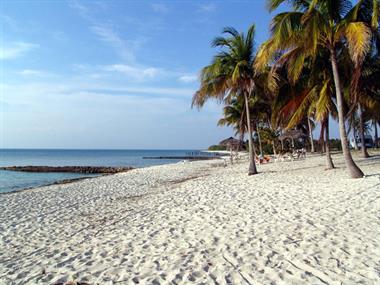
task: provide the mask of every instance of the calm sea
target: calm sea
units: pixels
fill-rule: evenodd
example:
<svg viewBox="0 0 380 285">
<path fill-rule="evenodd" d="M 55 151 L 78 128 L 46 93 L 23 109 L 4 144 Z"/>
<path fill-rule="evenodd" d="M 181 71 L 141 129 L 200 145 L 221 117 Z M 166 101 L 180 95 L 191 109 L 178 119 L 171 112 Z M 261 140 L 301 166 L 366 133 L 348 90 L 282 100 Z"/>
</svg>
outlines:
<svg viewBox="0 0 380 285">
<path fill-rule="evenodd" d="M 23 166 L 28 165 L 39 166 L 122 166 L 143 167 L 177 162 L 181 160 L 165 159 L 143 159 L 143 157 L 172 156 L 185 156 L 191 154 L 200 153 L 196 150 L 64 150 L 42 149 L 0 149 L 0 166 Z M 61 173 L 34 173 L 7 171 L 0 170 L 0 192 L 9 192 L 27 188 L 46 185 L 60 180 L 92 176 L 87 174 Z"/>
</svg>

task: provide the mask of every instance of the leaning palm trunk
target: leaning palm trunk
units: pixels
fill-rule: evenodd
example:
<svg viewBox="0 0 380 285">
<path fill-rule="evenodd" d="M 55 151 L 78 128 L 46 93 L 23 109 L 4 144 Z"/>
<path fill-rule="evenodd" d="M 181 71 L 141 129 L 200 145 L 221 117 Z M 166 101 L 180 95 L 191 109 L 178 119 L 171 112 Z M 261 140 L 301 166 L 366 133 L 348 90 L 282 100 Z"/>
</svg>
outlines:
<svg viewBox="0 0 380 285">
<path fill-rule="evenodd" d="M 361 148 L 362 155 L 364 158 L 368 158 L 369 156 L 365 142 L 364 127 L 364 123 L 363 110 L 360 103 L 359 104 L 359 111 L 360 125 L 359 132 L 360 130 Z"/>
<path fill-rule="evenodd" d="M 343 109 L 343 97 L 341 92 L 341 88 L 339 74 L 337 65 L 336 56 L 334 48 L 331 48 L 330 51 L 331 61 L 333 72 L 334 82 L 336 91 L 337 103 L 339 127 L 342 148 L 346 166 L 348 169 L 352 178 L 360 178 L 364 176 L 364 173 L 360 169 L 355 163 L 352 158 L 348 145 L 347 135 L 346 133 L 344 116 Z"/>
<path fill-rule="evenodd" d="M 310 120 L 311 119 L 307 118 L 308 124 L 309 133 L 311 148 L 311 152 L 314 153 L 315 151 L 314 146 L 313 135 L 311 125 Z"/>
<path fill-rule="evenodd" d="M 248 175 L 253 175 L 258 173 L 257 170 L 255 162 L 254 151 L 254 146 L 253 144 L 251 126 L 249 104 L 247 93 L 248 92 L 244 91 L 244 97 L 246 109 L 246 114 L 248 131 L 249 135 L 248 137 L 249 147 L 249 159 L 250 161 L 249 166 Z"/>
<path fill-rule="evenodd" d="M 326 169 L 331 169 L 335 168 L 335 167 L 333 163 L 330 151 L 329 136 L 329 120 L 328 116 L 325 120 L 325 141 L 326 159 Z"/>
</svg>

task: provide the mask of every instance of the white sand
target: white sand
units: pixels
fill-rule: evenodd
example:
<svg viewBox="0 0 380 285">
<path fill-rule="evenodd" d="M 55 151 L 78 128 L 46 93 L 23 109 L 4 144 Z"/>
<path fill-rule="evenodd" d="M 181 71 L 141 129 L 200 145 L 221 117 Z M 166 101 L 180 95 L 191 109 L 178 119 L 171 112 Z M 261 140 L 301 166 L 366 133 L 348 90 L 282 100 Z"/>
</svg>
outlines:
<svg viewBox="0 0 380 285">
<path fill-rule="evenodd" d="M 368 176 L 362 179 L 349 179 L 343 168 L 341 156 L 333 156 L 338 169 L 324 172 L 324 157 L 314 157 L 301 161 L 275 163 L 259 166 L 261 174 L 250 177 L 246 176 L 247 163 L 225 167 L 216 167 L 215 162 L 207 161 L 177 164 L 140 169 L 121 174 L 82 181 L 65 185 L 58 185 L 12 194 L 0 195 L 0 284 L 51 284 L 55 282 L 86 281 L 92 284 L 319 284 L 380 284 L 380 157 L 357 161 Z"/>
</svg>

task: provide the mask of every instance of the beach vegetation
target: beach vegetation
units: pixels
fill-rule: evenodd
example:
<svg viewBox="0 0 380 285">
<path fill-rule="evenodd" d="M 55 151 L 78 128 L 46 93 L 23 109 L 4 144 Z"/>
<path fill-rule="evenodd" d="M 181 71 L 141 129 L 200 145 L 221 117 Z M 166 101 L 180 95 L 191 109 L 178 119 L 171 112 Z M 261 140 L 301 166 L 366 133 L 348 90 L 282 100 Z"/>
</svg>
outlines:
<svg viewBox="0 0 380 285">
<path fill-rule="evenodd" d="M 226 146 L 218 145 L 212 145 L 208 147 L 208 150 L 213 151 L 222 151 L 226 150 Z"/>
<path fill-rule="evenodd" d="M 378 136 L 376 128 L 380 121 L 380 30 L 379 26 L 380 0 L 359 0 L 354 3 L 349 0 L 314 0 L 310 1 L 288 0 L 267 0 L 268 10 L 274 12 L 283 4 L 290 9 L 274 16 L 270 29 L 270 36 L 256 52 L 254 46 L 254 24 L 244 33 L 240 33 L 233 28 L 224 28 L 222 37 L 216 37 L 211 45 L 220 49 L 210 64 L 202 69 L 199 88 L 193 97 L 192 105 L 201 108 L 208 99 L 215 99 L 224 104 L 223 116 L 217 124 L 231 126 L 242 141 L 247 135 L 250 155 L 249 175 L 257 173 L 254 156 L 258 147 L 261 157 L 265 151 L 275 153 L 280 142 L 282 151 L 288 146 L 286 141 L 278 140 L 278 136 L 289 130 L 299 130 L 308 137 L 311 151 L 319 149 L 326 154 L 326 169 L 334 168 L 330 148 L 342 150 L 344 158 L 350 177 L 359 178 L 365 175 L 353 160 L 347 138 L 350 132 L 363 141 L 369 127 L 375 126 L 375 142 Z M 340 139 L 330 140 L 330 120 L 338 121 Z M 313 137 L 313 130 L 316 124 L 320 125 L 320 147 Z M 360 149 L 363 157 L 370 156 L 364 144 Z M 293 138 L 289 148 L 295 148 L 296 143 Z M 272 151 L 268 150 L 267 144 L 272 145 Z"/>
<path fill-rule="evenodd" d="M 206 101 L 212 98 L 228 104 L 234 99 L 239 99 L 244 101 L 245 109 L 245 118 L 248 132 L 249 150 L 249 164 L 248 175 L 258 174 L 255 162 L 251 120 L 250 116 L 249 99 L 255 88 L 255 84 L 256 74 L 254 70 L 254 65 L 255 53 L 254 44 L 255 26 L 251 25 L 246 33 L 240 33 L 235 29 L 231 27 L 224 28 L 223 35 L 215 38 L 212 43 L 212 46 L 220 49 L 218 53 L 215 55 L 210 64 L 202 69 L 200 79 L 200 86 L 193 97 L 192 106 L 202 107 Z"/>
<path fill-rule="evenodd" d="M 359 17 L 365 3 L 369 1 L 359 1 L 355 6 L 349 0 L 325 0 L 303 1 L 267 0 L 270 11 L 276 10 L 280 4 L 287 2 L 291 4 L 291 11 L 280 13 L 273 18 L 270 38 L 260 48 L 255 64 L 257 71 L 270 64 L 274 73 L 278 65 L 285 66 L 287 73 L 287 77 L 291 83 L 296 83 L 303 75 L 303 71 L 310 61 L 314 63 L 323 52 L 324 61 L 330 65 L 324 68 L 326 74 L 332 73 L 321 86 L 325 86 L 319 94 L 319 101 L 326 90 L 335 91 L 335 101 L 339 125 L 339 129 L 346 166 L 352 178 L 363 177 L 363 173 L 353 160 L 349 149 L 345 121 L 346 112 L 345 107 L 350 108 L 350 104 L 358 104 L 356 100 L 345 100 L 345 96 L 351 99 L 356 95 L 355 90 L 358 75 L 352 72 L 351 84 L 343 82 L 345 63 L 349 62 L 351 69 L 357 72 L 361 67 L 371 49 L 372 30 L 378 32 L 378 0 L 372 1 L 372 9 L 366 9 L 366 15 L 371 15 L 371 26 Z M 329 96 L 325 96 L 327 101 Z"/>
</svg>

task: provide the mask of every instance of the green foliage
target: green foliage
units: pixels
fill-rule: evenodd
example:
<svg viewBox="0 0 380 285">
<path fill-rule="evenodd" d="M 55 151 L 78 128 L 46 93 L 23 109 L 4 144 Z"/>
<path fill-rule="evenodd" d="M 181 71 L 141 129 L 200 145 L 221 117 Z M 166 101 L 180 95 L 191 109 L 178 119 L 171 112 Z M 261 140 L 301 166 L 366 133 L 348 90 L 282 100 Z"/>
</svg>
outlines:
<svg viewBox="0 0 380 285">
<path fill-rule="evenodd" d="M 217 145 L 211 145 L 208 149 L 208 150 L 213 151 L 219 151 L 226 150 L 226 147 L 225 146 Z"/>
<path fill-rule="evenodd" d="M 215 99 L 224 104 L 223 115 L 217 125 L 233 127 L 236 134 L 243 138 L 249 130 L 260 133 L 262 150 L 266 154 L 273 154 L 273 142 L 278 151 L 282 146 L 278 140 L 279 130 L 294 128 L 307 132 L 315 127 L 314 123 L 321 123 L 321 136 L 327 129 L 328 118 L 340 119 L 340 127 L 344 134 L 346 120 L 352 121 L 360 104 L 364 117 L 364 121 L 380 121 L 380 34 L 379 21 L 380 9 L 379 0 L 359 0 L 353 6 L 350 0 L 267 0 L 268 8 L 272 11 L 278 8 L 282 3 L 287 2 L 292 10 L 288 12 L 281 12 L 273 18 L 270 39 L 263 44 L 256 55 L 254 49 L 254 25 L 251 26 L 246 34 L 240 33 L 232 28 L 225 28 L 222 36 L 214 39 L 213 46 L 220 48 L 210 64 L 202 69 L 200 87 L 193 97 L 192 105 L 201 108 L 208 99 Z M 332 150 L 342 150 L 342 145 L 339 139 L 329 140 Z M 310 147 L 308 142 L 295 141 L 295 148 Z M 284 149 L 291 149 L 290 141 L 284 141 Z M 322 148 L 320 143 L 315 141 L 315 146 L 317 150 Z M 259 143 L 255 141 L 256 153 L 259 153 Z M 220 146 L 211 146 L 210 149 L 220 150 Z"/>
<path fill-rule="evenodd" d="M 253 67 L 254 55 L 254 42 L 255 26 L 251 25 L 246 34 L 240 33 L 233 28 L 228 27 L 223 30 L 223 34 L 227 37 L 216 37 L 211 46 L 223 49 L 215 55 L 210 65 L 203 68 L 201 72 L 201 86 L 193 97 L 192 106 L 202 107 L 207 100 L 212 98 L 228 104 L 234 98 L 243 96 L 244 91 L 249 93 L 253 86 L 254 71 Z"/>
<path fill-rule="evenodd" d="M 273 153 L 273 149 L 272 144 L 266 143 L 262 143 L 263 154 L 266 155 L 270 154 L 272 155 Z"/>
<path fill-rule="evenodd" d="M 329 142 L 330 142 L 330 146 L 331 150 L 341 151 L 342 149 L 341 140 L 339 139 L 330 139 Z"/>
<path fill-rule="evenodd" d="M 225 106 L 223 109 L 223 118 L 221 118 L 218 122 L 218 126 L 232 126 L 235 131 L 235 135 L 240 135 L 241 139 L 247 131 L 247 124 L 245 118 L 245 111 L 244 100 L 241 99 L 243 98 L 236 98 L 232 100 L 230 104 Z"/>
</svg>

